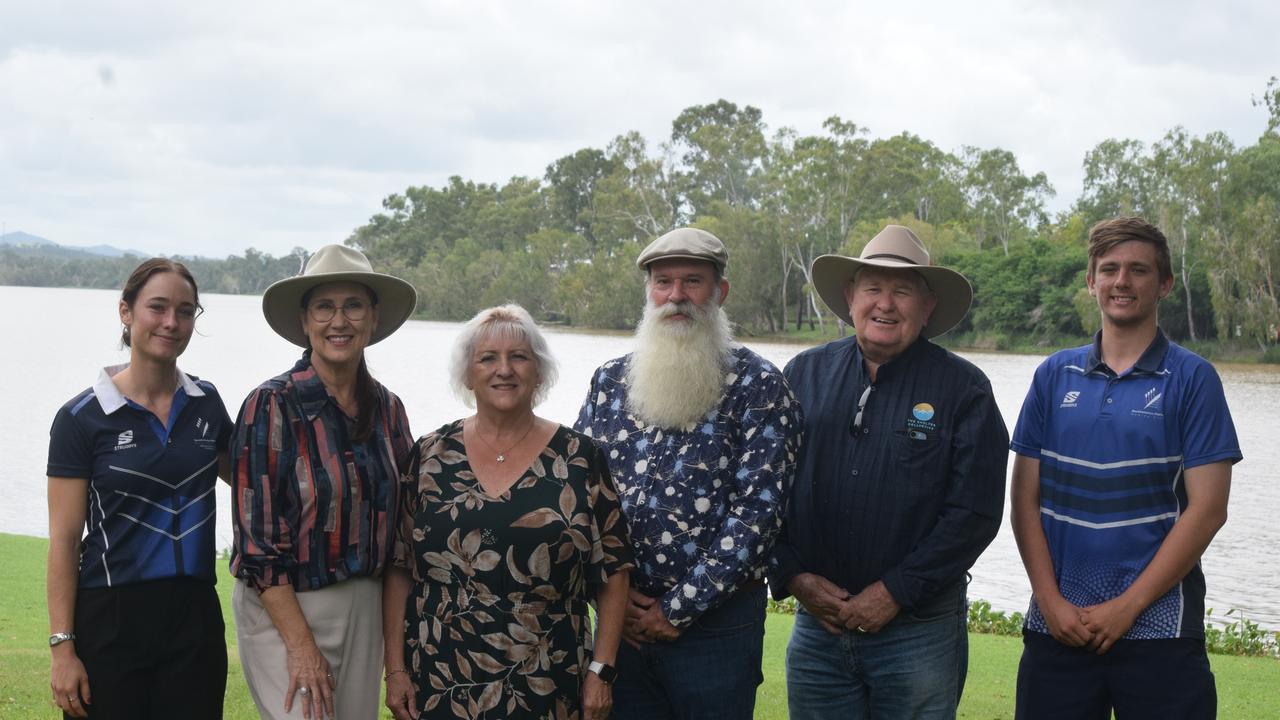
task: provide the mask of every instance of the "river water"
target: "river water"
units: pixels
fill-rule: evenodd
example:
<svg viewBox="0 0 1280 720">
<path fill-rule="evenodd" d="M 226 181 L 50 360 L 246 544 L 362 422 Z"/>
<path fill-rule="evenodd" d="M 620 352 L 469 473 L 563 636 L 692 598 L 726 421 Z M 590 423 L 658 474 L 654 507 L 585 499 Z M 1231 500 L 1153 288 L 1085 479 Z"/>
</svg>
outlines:
<svg viewBox="0 0 1280 720">
<path fill-rule="evenodd" d="M 7 459 L 4 480 L 7 489 L 0 503 L 0 532 L 47 536 L 46 479 L 48 431 L 53 415 L 64 402 L 95 381 L 99 367 L 127 361 L 127 352 L 118 349 L 117 292 L 98 290 L 0 287 L 0 306 L 6 310 L 14 348 L 0 354 L 5 411 L 0 419 L 0 450 Z M 1219 366 L 1245 458 L 1234 470 L 1229 520 L 1202 559 L 1208 583 L 1207 603 L 1217 616 L 1234 607 L 1265 627 L 1280 629 L 1280 468 L 1280 441 L 1275 414 L 1280 406 L 1280 367 Z M 234 417 L 243 397 L 261 381 L 292 366 L 300 351 L 272 333 L 261 316 L 259 297 L 206 294 L 202 299 L 207 311 L 197 322 L 197 333 L 179 363 L 184 370 L 215 382 Z M 410 321 L 397 334 L 366 351 L 372 373 L 405 401 L 412 429 L 420 435 L 469 412 L 449 391 L 447 377 L 449 351 L 460 324 Z M 538 413 L 570 425 L 586 393 L 591 372 L 604 361 L 630 351 L 630 336 L 589 335 L 555 330 L 547 333 L 551 350 L 560 363 L 560 378 Z M 985 599 L 1002 611 L 1025 610 L 1030 590 L 1006 519 L 997 538 L 974 567 L 970 597 Z M 1039 357 L 1001 354 L 962 353 L 988 374 L 1007 425 L 1011 430 Z M 218 546 L 230 545 L 230 501 L 226 486 L 219 484 Z M 801 346 L 747 342 L 749 346 L 781 367 Z"/>
</svg>

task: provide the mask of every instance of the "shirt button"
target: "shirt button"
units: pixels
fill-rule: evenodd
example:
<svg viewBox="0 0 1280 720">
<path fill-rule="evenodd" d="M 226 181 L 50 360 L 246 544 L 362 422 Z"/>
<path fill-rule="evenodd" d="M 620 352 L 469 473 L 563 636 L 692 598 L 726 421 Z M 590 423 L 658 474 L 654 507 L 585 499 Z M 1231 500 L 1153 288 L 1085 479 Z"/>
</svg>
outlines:
<svg viewBox="0 0 1280 720">
<path fill-rule="evenodd" d="M 1107 404 L 1111 404 L 1113 401 L 1113 399 L 1109 397 L 1106 400 Z"/>
<path fill-rule="evenodd" d="M 863 430 L 863 434 L 868 434 L 869 432 L 869 428 L 864 428 Z"/>
<path fill-rule="evenodd" d="M 859 473 L 859 471 L 855 469 L 856 470 L 852 470 L 852 474 L 853 476 L 857 476 Z"/>
</svg>

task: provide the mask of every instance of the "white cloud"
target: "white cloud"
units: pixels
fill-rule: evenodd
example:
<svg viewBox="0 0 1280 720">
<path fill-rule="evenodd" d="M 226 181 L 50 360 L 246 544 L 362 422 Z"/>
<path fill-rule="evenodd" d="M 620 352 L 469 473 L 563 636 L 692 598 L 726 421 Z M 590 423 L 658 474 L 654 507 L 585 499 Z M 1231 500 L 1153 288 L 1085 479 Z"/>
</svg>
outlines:
<svg viewBox="0 0 1280 720">
<path fill-rule="evenodd" d="M 1273 3 L 962 3 L 599 2 L 175 3 L 2 3 L 6 31 L 0 50 L 0 214 L 6 225 L 72 245 L 107 243 L 163 253 L 229 254 L 251 246 L 276 254 L 339 240 L 379 210 L 382 197 L 411 185 L 439 185 L 452 175 L 493 183 L 518 175 L 541 175 L 548 163 L 583 146 L 602 147 L 614 136 L 634 128 L 657 146 L 682 108 L 723 98 L 760 107 L 771 129 L 789 125 L 810 134 L 834 113 L 885 136 L 909 130 L 951 151 L 966 145 L 1012 149 L 1026 172 L 1045 171 L 1060 192 L 1054 207 L 1066 207 L 1079 192 L 1083 154 L 1108 136 L 1156 140 L 1176 124 L 1199 134 L 1221 129 L 1241 143 L 1254 142 L 1266 119 L 1249 101 L 1279 69 L 1272 37 L 1280 12 Z"/>
</svg>

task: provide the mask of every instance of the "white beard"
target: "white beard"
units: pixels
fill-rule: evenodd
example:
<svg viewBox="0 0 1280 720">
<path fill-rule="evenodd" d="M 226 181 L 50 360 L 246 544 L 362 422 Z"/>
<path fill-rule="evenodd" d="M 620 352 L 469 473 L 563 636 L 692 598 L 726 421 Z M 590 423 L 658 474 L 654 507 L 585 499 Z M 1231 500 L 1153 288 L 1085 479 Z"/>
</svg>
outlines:
<svg viewBox="0 0 1280 720">
<path fill-rule="evenodd" d="M 656 308 L 649 300 L 636 333 L 636 347 L 626 368 L 628 409 L 645 423 L 665 428 L 681 428 L 692 425 L 718 406 L 724 391 L 724 377 L 732 362 L 732 341 L 727 316 L 715 300 L 710 300 L 707 307 L 700 307 L 691 302 L 671 303 Z M 685 315 L 685 320 L 664 320 L 677 312 Z"/>
</svg>

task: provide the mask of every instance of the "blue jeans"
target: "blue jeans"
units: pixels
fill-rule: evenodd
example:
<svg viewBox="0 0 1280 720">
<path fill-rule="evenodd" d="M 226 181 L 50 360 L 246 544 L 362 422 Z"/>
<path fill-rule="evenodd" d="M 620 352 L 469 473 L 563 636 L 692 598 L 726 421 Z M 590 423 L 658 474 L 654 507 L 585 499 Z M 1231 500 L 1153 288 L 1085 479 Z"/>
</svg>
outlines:
<svg viewBox="0 0 1280 720">
<path fill-rule="evenodd" d="M 685 629 L 675 642 L 641 644 L 639 651 L 623 641 L 619 649 L 617 666 L 619 675 L 614 685 L 612 720 L 751 720 L 754 711 L 756 690 L 763 680 L 761 669 L 766 599 L 765 588 L 761 586 L 737 592 L 720 606 L 704 614 Z"/>
<path fill-rule="evenodd" d="M 800 609 L 787 650 L 786 665 L 789 717 L 793 720 L 861 719 L 898 720 L 955 717 L 968 666 L 965 593 L 962 582 L 915 611 L 904 611 L 876 634 L 863 634 L 847 631 L 838 636 L 825 631 L 817 619 Z"/>
</svg>

